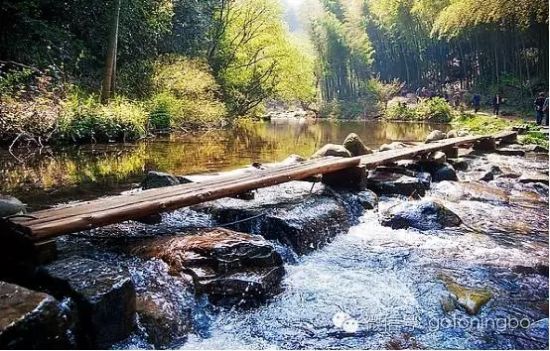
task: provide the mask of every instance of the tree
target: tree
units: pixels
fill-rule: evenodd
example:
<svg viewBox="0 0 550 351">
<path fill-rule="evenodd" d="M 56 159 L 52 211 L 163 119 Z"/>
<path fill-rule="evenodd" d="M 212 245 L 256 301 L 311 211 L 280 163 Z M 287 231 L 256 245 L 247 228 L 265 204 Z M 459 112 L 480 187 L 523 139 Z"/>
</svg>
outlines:
<svg viewBox="0 0 550 351">
<path fill-rule="evenodd" d="M 105 69 L 103 81 L 102 83 L 101 98 L 102 103 L 107 103 L 112 96 L 115 90 L 116 72 L 117 51 L 118 41 L 119 22 L 120 16 L 121 0 L 117 0 L 115 3 L 115 7 L 113 13 L 113 21 L 105 63 Z"/>
</svg>

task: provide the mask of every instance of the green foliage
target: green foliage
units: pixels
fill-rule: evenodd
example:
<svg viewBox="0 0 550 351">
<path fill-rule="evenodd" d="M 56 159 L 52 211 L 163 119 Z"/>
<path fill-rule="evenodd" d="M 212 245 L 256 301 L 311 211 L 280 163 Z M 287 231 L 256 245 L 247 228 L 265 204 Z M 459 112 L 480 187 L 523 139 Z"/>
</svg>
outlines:
<svg viewBox="0 0 550 351">
<path fill-rule="evenodd" d="M 523 144 L 533 144 L 542 146 L 546 148 L 549 148 L 549 142 L 547 134 L 542 133 L 538 130 L 528 131 L 526 135 L 522 135 L 519 137 L 519 141 Z"/>
<path fill-rule="evenodd" d="M 429 122 L 440 123 L 446 123 L 451 121 L 453 117 L 453 112 L 451 107 L 445 99 L 437 97 L 434 98 L 421 100 L 417 105 L 415 113 L 421 119 Z"/>
<path fill-rule="evenodd" d="M 394 80 L 388 83 L 384 83 L 378 78 L 372 78 L 367 81 L 365 89 L 367 92 L 377 104 L 381 105 L 382 108 L 387 108 L 388 103 L 391 99 L 393 97 L 399 94 L 404 84 L 400 83 L 398 79 L 394 79 Z"/>
<path fill-rule="evenodd" d="M 475 134 L 483 135 L 496 133 L 505 130 L 518 123 L 495 116 L 491 116 L 478 114 L 472 114 L 462 113 L 452 121 L 452 125 L 457 129 L 464 129 Z"/>
<path fill-rule="evenodd" d="M 91 142 L 131 141 L 146 136 L 147 133 L 146 128 L 148 115 L 142 104 L 121 98 L 115 99 L 106 105 L 101 104 L 97 102 L 97 97 L 93 96 L 82 97 L 77 94 L 72 94 L 64 104 L 64 109 L 61 115 L 57 138 L 63 140 L 71 140 L 75 142 Z"/>
<path fill-rule="evenodd" d="M 388 120 L 417 121 L 422 121 L 434 123 L 447 123 L 451 121 L 454 115 L 451 106 L 443 99 L 438 97 L 430 99 L 423 99 L 415 107 L 409 107 L 403 103 L 394 104 L 387 109 L 384 116 Z"/>
<path fill-rule="evenodd" d="M 392 105 L 387 108 L 384 114 L 384 118 L 388 120 L 405 121 L 415 121 L 419 119 L 414 109 L 410 108 L 405 104 L 398 103 Z"/>
<path fill-rule="evenodd" d="M 211 62 L 222 87 L 231 114 L 236 116 L 255 115 L 267 99 L 290 101 L 296 100 L 309 101 L 315 97 L 313 59 L 292 40 L 282 22 L 282 10 L 277 2 L 266 0 L 235 0 L 229 7 L 222 19 L 223 27 L 214 51 L 211 56 Z"/>
<path fill-rule="evenodd" d="M 155 94 L 149 102 L 151 124 L 157 128 L 178 127 L 185 125 L 216 124 L 227 115 L 224 104 L 217 99 L 220 94 L 218 85 L 208 66 L 204 61 L 175 55 L 167 55 L 159 58 L 154 65 L 154 73 L 152 79 L 153 87 Z"/>
</svg>

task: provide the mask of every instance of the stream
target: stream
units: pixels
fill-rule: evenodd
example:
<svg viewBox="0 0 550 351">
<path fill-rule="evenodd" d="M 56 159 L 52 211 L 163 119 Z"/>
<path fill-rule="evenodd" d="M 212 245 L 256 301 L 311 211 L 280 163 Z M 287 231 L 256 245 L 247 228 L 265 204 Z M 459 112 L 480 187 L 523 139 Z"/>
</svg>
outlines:
<svg viewBox="0 0 550 351">
<path fill-rule="evenodd" d="M 434 182 L 424 198 L 440 200 L 464 221 L 460 227 L 427 230 L 395 229 L 380 225 L 380 213 L 407 198 L 381 196 L 378 208 L 361 212 L 350 228 L 337 234 L 330 243 L 308 254 L 300 255 L 281 243 L 273 243 L 283 258 L 286 272 L 281 293 L 260 306 L 250 309 L 221 307 L 210 304 L 205 296 L 199 296 L 193 302 L 179 280 L 175 279 L 159 260 L 147 260 L 104 249 L 105 237 L 151 235 L 176 232 L 190 227 L 214 225 L 211 215 L 186 208 L 163 215 L 161 224 L 151 225 L 129 222 L 58 239 L 61 258 L 77 254 L 128 268 L 138 292 L 153 289 L 176 306 L 172 313 L 192 320 L 189 335 L 171 340 L 168 347 L 186 349 L 548 349 L 548 186 L 540 183 L 519 183 L 515 177 L 498 177 L 490 181 L 478 182 L 475 171 L 458 171 L 460 182 L 448 181 Z M 125 191 L 137 186 L 146 171 L 156 170 L 179 174 L 188 174 L 232 169 L 256 162 L 280 161 L 290 154 L 309 155 L 327 142 L 340 143 L 349 132 L 356 132 L 371 149 L 392 141 L 421 141 L 432 129 L 449 130 L 450 126 L 425 124 L 354 122 L 311 122 L 286 121 L 253 124 L 235 129 L 192 135 L 175 135 L 135 144 L 96 145 L 43 151 L 40 155 L 19 150 L 16 156 L 26 161 L 18 163 L 5 151 L 0 152 L 1 193 L 9 193 L 20 198 L 33 209 Z M 548 155 L 529 153 L 524 157 L 492 154 L 472 156 L 470 170 L 495 164 L 507 174 L 548 173 Z M 450 280 L 460 286 L 490 291 L 491 299 L 474 316 L 461 309 L 444 310 Z M 116 349 L 153 348 L 138 321 L 138 328 L 128 339 L 111 346 Z M 309 209 L 305 206 L 301 211 L 307 218 Z"/>
</svg>

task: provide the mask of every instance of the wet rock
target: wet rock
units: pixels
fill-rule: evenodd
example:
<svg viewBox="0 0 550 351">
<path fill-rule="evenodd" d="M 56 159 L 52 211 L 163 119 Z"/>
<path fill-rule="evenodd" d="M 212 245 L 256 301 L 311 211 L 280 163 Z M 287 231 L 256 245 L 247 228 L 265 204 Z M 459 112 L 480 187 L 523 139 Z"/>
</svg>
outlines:
<svg viewBox="0 0 550 351">
<path fill-rule="evenodd" d="M 290 182 L 271 187 L 259 189 L 255 200 L 246 202 L 234 199 L 224 199 L 214 201 L 195 207 L 199 210 L 212 214 L 213 218 L 221 225 L 237 222 L 227 227 L 237 231 L 261 235 L 270 240 L 276 240 L 291 247 L 299 254 L 304 254 L 321 247 L 332 240 L 338 233 L 348 229 L 354 219 L 351 213 L 347 211 L 347 204 L 322 184 L 313 184 L 306 182 Z"/>
<path fill-rule="evenodd" d="M 430 187 L 429 181 L 423 172 L 419 178 L 416 173 L 408 174 L 407 175 L 398 173 L 383 168 L 369 172 L 367 179 L 367 187 L 379 195 L 393 195 L 416 196 L 424 196 L 426 192 Z"/>
<path fill-rule="evenodd" d="M 399 142 L 393 142 L 389 144 L 384 144 L 377 150 L 380 152 L 382 152 L 396 150 L 407 148 L 407 145 L 403 143 Z"/>
<path fill-rule="evenodd" d="M 385 348 L 389 350 L 407 350 L 426 349 L 426 347 L 418 342 L 414 336 L 408 333 L 403 333 L 393 337 L 385 344 Z"/>
<path fill-rule="evenodd" d="M 441 298 L 440 303 L 442 308 L 445 313 L 450 313 L 456 309 L 455 302 L 455 300 L 449 296 L 444 296 L 446 297 Z"/>
<path fill-rule="evenodd" d="M 429 160 L 434 162 L 437 164 L 443 164 L 447 162 L 447 157 L 445 153 L 441 151 L 437 151 L 435 152 L 430 154 L 429 156 Z"/>
<path fill-rule="evenodd" d="M 0 348 L 5 349 L 67 349 L 76 347 L 73 337 L 72 323 L 71 316 L 66 307 L 51 296 L 47 294 L 30 290 L 17 285 L 4 282 L 0 282 Z"/>
<path fill-rule="evenodd" d="M 290 155 L 279 164 L 284 165 L 290 165 L 300 163 L 306 160 L 306 159 L 300 156 L 295 154 L 292 154 Z"/>
<path fill-rule="evenodd" d="M 131 249 L 132 254 L 147 258 L 155 258 L 160 259 L 167 263 L 171 274 L 176 275 L 184 273 L 192 276 L 197 293 L 206 293 L 211 301 L 218 304 L 231 305 L 256 305 L 279 293 L 281 289 L 280 285 L 284 274 L 283 260 L 270 243 L 260 236 L 241 233 L 219 228 L 214 228 L 186 235 L 158 238 L 144 242 Z"/>
<path fill-rule="evenodd" d="M 357 193 L 353 193 L 352 195 L 357 197 L 358 202 L 362 205 L 363 208 L 367 210 L 374 209 L 378 206 L 379 199 L 377 195 L 373 191 L 367 190 L 362 191 Z M 352 202 L 354 201 L 350 201 L 348 202 Z"/>
<path fill-rule="evenodd" d="M 484 152 L 492 152 L 496 150 L 496 143 L 495 139 L 491 138 L 487 138 L 485 139 L 478 140 L 474 143 L 473 148 L 474 150 Z"/>
<path fill-rule="evenodd" d="M 166 348 L 183 340 L 192 329 L 193 315 L 195 308 L 195 292 L 192 277 L 183 273 L 176 276 L 169 275 L 169 266 L 163 261 L 156 259 L 152 259 L 129 268 L 135 285 L 137 294 L 136 307 L 140 326 L 145 332 L 148 342 L 152 344 L 157 348 Z"/>
<path fill-rule="evenodd" d="M 363 142 L 357 134 L 353 133 L 350 133 L 345 139 L 343 143 L 343 146 L 350 152 L 352 156 L 360 156 L 370 154 L 373 152 L 366 146 L 365 146 Z"/>
<path fill-rule="evenodd" d="M 163 296 L 157 296 L 151 292 L 138 295 L 136 303 L 137 311 L 141 325 L 146 331 L 149 341 L 157 347 L 161 348 L 169 345 L 174 339 L 186 337 L 191 328 L 191 322 L 192 318 L 190 309 L 183 312 L 187 315 L 183 316 L 177 305 L 168 300 Z"/>
<path fill-rule="evenodd" d="M 76 303 L 78 309 L 80 329 L 82 338 L 79 342 L 91 347 L 106 347 L 129 336 L 135 325 L 136 298 L 134 285 L 127 271 L 102 262 L 90 259 L 77 257 L 73 257 L 56 261 L 39 269 L 37 276 L 39 283 L 58 297 L 71 297 Z"/>
<path fill-rule="evenodd" d="M 523 174 L 519 179 L 520 182 L 525 184 L 530 183 L 540 183 L 547 184 L 549 183 L 549 179 L 548 175 L 543 174 L 539 173 L 533 173 L 531 174 Z"/>
<path fill-rule="evenodd" d="M 544 153 L 548 154 L 549 150 L 546 148 L 542 146 L 534 144 L 528 144 L 530 145 L 525 145 L 524 148 L 526 152 Z"/>
<path fill-rule="evenodd" d="M 144 180 L 142 181 L 141 185 L 143 189 L 150 189 L 183 184 L 191 182 L 183 177 L 176 176 L 166 173 L 154 171 L 149 171 L 146 176 Z"/>
<path fill-rule="evenodd" d="M 447 289 L 451 294 L 451 295 L 458 305 L 471 315 L 476 315 L 485 304 L 490 301 L 493 295 L 487 288 L 481 289 L 468 288 L 457 283 L 451 278 L 446 276 L 441 276 L 440 278 L 444 283 Z"/>
<path fill-rule="evenodd" d="M 458 136 L 458 132 L 456 130 L 452 130 L 448 132 L 447 131 L 446 137 L 449 139 L 453 138 L 457 138 Z"/>
<path fill-rule="evenodd" d="M 432 180 L 435 182 L 446 181 L 444 180 L 453 181 L 458 181 L 458 177 L 455 169 L 450 164 L 446 163 L 445 163 L 435 170 L 432 174 Z"/>
<path fill-rule="evenodd" d="M 390 227 L 394 229 L 415 228 L 421 230 L 432 230 L 441 229 L 447 227 L 456 227 L 461 225 L 462 221 L 456 214 L 437 201 L 433 200 L 424 200 L 413 202 L 404 202 L 393 206 L 384 211 L 381 216 L 380 221 L 382 225 Z"/>
<path fill-rule="evenodd" d="M 469 168 L 469 162 L 464 158 L 448 158 L 447 161 L 455 170 L 465 171 L 466 170 Z"/>
<path fill-rule="evenodd" d="M 26 209 L 26 205 L 16 198 L 11 196 L 5 195 L 0 195 L 0 217 L 6 217 L 15 215 L 25 213 Z"/>
<path fill-rule="evenodd" d="M 497 155 L 498 154 L 508 156 L 525 156 L 525 151 L 520 149 L 508 148 L 500 148 L 496 150 Z"/>
<path fill-rule="evenodd" d="M 366 189 L 367 172 L 365 166 L 357 166 L 355 167 L 347 168 L 334 172 L 322 174 L 322 183 L 336 189 L 351 189 L 359 191 Z"/>
<path fill-rule="evenodd" d="M 343 146 L 342 145 L 330 144 L 326 144 L 320 149 L 311 156 L 311 158 L 318 158 L 331 156 L 336 157 L 350 157 L 352 156 L 350 152 Z"/>
<path fill-rule="evenodd" d="M 434 130 L 428 135 L 425 141 L 425 143 L 431 143 L 442 140 L 446 139 L 446 134 L 439 130 Z"/>
<path fill-rule="evenodd" d="M 491 181 L 495 179 L 498 176 L 503 174 L 502 170 L 498 166 L 494 165 L 491 165 L 489 169 L 481 171 L 480 175 L 478 180 L 483 181 Z"/>
</svg>

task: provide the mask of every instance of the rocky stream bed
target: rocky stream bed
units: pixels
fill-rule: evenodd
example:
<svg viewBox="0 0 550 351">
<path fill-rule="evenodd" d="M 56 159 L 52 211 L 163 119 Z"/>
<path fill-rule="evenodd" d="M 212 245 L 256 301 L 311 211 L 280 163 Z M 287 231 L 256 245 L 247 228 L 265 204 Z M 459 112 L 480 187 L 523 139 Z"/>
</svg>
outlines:
<svg viewBox="0 0 550 351">
<path fill-rule="evenodd" d="M 227 198 L 149 218 L 57 238 L 58 259 L 37 269 L 31 280 L 9 275 L 0 284 L 0 346 L 7 348 L 180 348 L 184 349 L 343 348 L 504 348 L 548 349 L 548 152 L 528 146 L 506 145 L 488 153 L 466 150 L 453 159 L 439 152 L 424 160 L 402 161 L 369 172 L 362 189 L 344 189 L 310 180 L 291 182 L 255 191 L 236 198 Z M 152 172 L 142 184 L 146 187 L 166 186 L 197 180 Z M 342 157 L 372 151 L 335 147 Z M 386 150 L 404 146 L 397 143 L 380 148 Z M 286 162 L 301 162 L 296 157 Z"/>
</svg>

